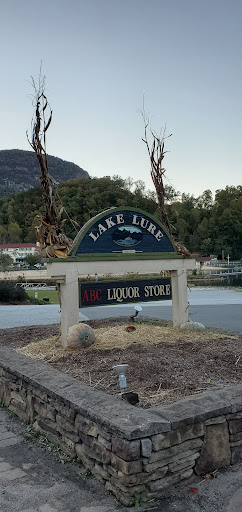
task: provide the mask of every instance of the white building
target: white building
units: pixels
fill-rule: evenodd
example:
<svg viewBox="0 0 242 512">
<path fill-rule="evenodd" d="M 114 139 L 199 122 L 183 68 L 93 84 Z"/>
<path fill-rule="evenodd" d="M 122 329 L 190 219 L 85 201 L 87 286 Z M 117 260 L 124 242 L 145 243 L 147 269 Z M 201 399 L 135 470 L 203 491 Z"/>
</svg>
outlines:
<svg viewBox="0 0 242 512">
<path fill-rule="evenodd" d="M 35 255 L 37 252 L 37 243 L 17 243 L 15 244 L 0 244 L 0 252 L 6 254 L 8 254 L 13 259 L 14 263 L 19 263 L 23 262 L 26 257 L 27 256 L 31 255 Z"/>
</svg>

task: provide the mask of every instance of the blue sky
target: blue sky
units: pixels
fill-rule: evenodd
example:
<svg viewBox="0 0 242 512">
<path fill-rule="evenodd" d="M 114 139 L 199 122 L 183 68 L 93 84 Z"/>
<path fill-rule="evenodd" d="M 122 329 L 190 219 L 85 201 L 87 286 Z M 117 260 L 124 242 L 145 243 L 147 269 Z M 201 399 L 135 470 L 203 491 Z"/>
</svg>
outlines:
<svg viewBox="0 0 242 512">
<path fill-rule="evenodd" d="M 147 187 L 153 190 L 146 147 L 142 140 L 144 127 L 140 112 L 144 95 L 146 112 L 150 116 L 152 128 L 158 132 L 166 122 L 168 133 L 174 134 L 167 141 L 167 154 L 164 162 L 168 181 L 175 189 L 198 196 L 206 189 L 217 190 L 227 185 L 242 185 L 241 143 L 242 137 L 242 0 L 43 0 L 39 3 L 35 0 L 1 0 L 0 5 L 1 76 L 0 99 L 1 114 L 0 123 L 0 149 L 30 149 L 26 137 L 26 129 L 30 128 L 33 110 L 30 97 L 32 90 L 29 81 L 32 74 L 37 80 L 41 59 L 46 77 L 46 91 L 53 110 L 53 120 L 47 136 L 47 153 L 74 162 L 88 171 L 91 176 L 118 175 L 144 181 Z"/>
</svg>

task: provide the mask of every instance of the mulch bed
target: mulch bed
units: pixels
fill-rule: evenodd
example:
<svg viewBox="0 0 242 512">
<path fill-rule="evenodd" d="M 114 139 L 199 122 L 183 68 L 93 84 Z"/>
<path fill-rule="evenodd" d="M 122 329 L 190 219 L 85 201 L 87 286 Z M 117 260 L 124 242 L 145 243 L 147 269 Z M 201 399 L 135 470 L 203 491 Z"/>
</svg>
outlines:
<svg viewBox="0 0 242 512">
<path fill-rule="evenodd" d="M 72 351 L 63 349 L 58 342 L 59 325 L 24 327 L 0 330 L 0 344 L 8 346 L 21 351 L 26 347 L 27 353 L 44 361 L 61 371 L 66 373 L 88 384 L 94 388 L 116 396 L 119 391 L 117 378 L 112 369 L 115 364 L 128 363 L 127 380 L 128 390 L 137 392 L 140 400 L 139 406 L 144 408 L 170 403 L 192 394 L 197 394 L 207 389 L 211 390 L 230 384 L 241 382 L 242 374 L 242 335 L 238 333 L 220 333 L 216 330 L 199 332 L 193 331 L 183 331 L 167 327 L 167 323 L 142 319 L 142 324 L 136 323 L 137 330 L 129 333 L 124 328 L 130 324 L 130 318 L 122 318 L 86 322 L 97 331 L 97 342 L 91 348 Z M 41 349 L 41 340 L 48 340 Z M 107 332 L 107 343 L 101 340 L 105 340 L 105 332 Z"/>
</svg>

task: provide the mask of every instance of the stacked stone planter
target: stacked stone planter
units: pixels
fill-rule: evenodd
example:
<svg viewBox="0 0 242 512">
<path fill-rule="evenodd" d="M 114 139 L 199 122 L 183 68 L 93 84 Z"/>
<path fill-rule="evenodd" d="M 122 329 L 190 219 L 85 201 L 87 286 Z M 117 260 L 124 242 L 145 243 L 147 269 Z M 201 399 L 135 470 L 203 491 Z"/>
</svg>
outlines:
<svg viewBox="0 0 242 512">
<path fill-rule="evenodd" d="M 144 410 L 134 407 L 119 399 L 94 390 L 88 386 L 44 364 L 25 357 L 8 348 L 0 347 L 0 400 L 22 420 L 32 424 L 71 457 L 79 462 L 104 484 L 107 490 L 111 492 L 125 505 L 132 505 L 134 495 L 144 493 L 149 497 L 157 497 L 164 489 L 192 475 L 194 471 L 199 475 L 238 462 L 242 462 L 242 385 L 231 386 L 212 392 L 190 397 L 171 405 Z"/>
</svg>

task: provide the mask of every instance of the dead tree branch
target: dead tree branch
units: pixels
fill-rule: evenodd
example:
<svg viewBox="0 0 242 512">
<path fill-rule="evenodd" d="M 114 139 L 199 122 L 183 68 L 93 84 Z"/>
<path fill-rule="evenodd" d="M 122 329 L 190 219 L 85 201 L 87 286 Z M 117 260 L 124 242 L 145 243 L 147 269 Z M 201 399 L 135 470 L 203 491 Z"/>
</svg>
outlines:
<svg viewBox="0 0 242 512">
<path fill-rule="evenodd" d="M 72 242 L 66 236 L 63 231 L 63 225 L 65 221 L 61 219 L 62 210 L 58 210 L 53 193 L 54 187 L 54 181 L 49 174 L 48 169 L 46 146 L 46 133 L 50 126 L 52 119 L 52 113 L 45 91 L 45 77 L 42 77 L 40 72 L 39 82 L 38 87 L 31 76 L 32 84 L 34 91 L 33 100 L 33 104 L 35 111 L 31 125 L 31 139 L 27 134 L 28 142 L 35 152 L 39 163 L 40 173 L 40 181 L 42 188 L 45 207 L 45 217 L 39 217 L 41 223 L 37 227 L 37 239 L 40 245 L 40 252 L 42 257 L 66 257 L 71 248 Z"/>
<path fill-rule="evenodd" d="M 174 239 L 172 231 L 174 229 L 169 220 L 166 209 L 165 201 L 167 197 L 163 180 L 166 170 L 163 166 L 163 161 L 166 153 L 165 148 L 165 142 L 167 138 L 171 137 L 172 134 L 166 136 L 166 126 L 161 131 L 159 136 L 150 128 L 150 132 L 152 140 L 151 144 L 148 139 L 148 129 L 150 125 L 150 119 L 145 115 L 144 105 L 141 113 L 144 123 L 144 136 L 143 141 L 146 145 L 149 156 L 151 177 L 155 187 L 158 202 L 160 210 L 160 218 L 161 222 L 167 230 L 171 237 Z M 173 240 L 179 253 L 190 257 L 188 250 L 184 247 L 183 243 Z"/>
<path fill-rule="evenodd" d="M 159 136 L 152 130 L 150 128 L 150 132 L 152 137 L 152 143 L 149 143 L 147 131 L 150 124 L 149 118 L 145 114 L 144 109 L 141 113 L 143 118 L 144 124 L 144 138 L 141 138 L 146 145 L 149 156 L 150 162 L 150 166 L 151 177 L 154 184 L 160 209 L 161 221 L 166 228 L 170 234 L 172 234 L 172 230 L 166 210 L 165 203 L 166 194 L 163 179 L 166 170 L 163 166 L 163 160 L 166 153 L 165 148 L 165 140 L 172 135 L 165 136 L 165 127 L 161 132 Z"/>
</svg>

